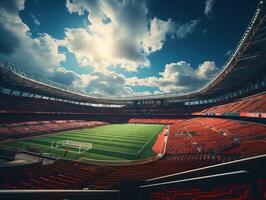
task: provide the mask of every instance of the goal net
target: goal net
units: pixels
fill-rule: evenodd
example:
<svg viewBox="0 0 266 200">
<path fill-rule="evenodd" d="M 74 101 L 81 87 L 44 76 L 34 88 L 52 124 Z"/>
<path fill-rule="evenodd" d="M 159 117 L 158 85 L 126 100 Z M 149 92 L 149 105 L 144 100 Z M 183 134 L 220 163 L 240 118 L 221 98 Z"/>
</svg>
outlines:
<svg viewBox="0 0 266 200">
<path fill-rule="evenodd" d="M 69 140 L 62 140 L 64 141 L 52 142 L 51 147 L 51 149 L 55 149 L 57 150 L 61 148 L 68 147 L 70 147 L 72 149 L 76 149 L 79 154 L 89 150 L 92 149 L 92 143 L 81 142 L 77 141 Z"/>
</svg>

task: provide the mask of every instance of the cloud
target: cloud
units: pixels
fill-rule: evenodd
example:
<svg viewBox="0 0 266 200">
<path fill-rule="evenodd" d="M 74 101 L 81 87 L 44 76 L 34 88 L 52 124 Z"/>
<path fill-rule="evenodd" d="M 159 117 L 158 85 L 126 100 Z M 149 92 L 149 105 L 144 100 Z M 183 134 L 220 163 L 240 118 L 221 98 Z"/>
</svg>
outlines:
<svg viewBox="0 0 266 200">
<path fill-rule="evenodd" d="M 125 80 L 127 80 L 126 83 L 129 86 L 137 86 L 154 87 L 159 87 L 159 78 L 155 77 L 156 76 L 151 77 L 139 78 L 136 76 L 132 77 L 129 77 Z"/>
<path fill-rule="evenodd" d="M 198 69 L 196 70 L 197 72 L 196 71 L 197 77 L 201 80 L 208 80 L 219 71 L 218 70 L 216 67 L 215 62 L 211 61 L 204 61 L 203 63 L 199 65 Z"/>
<path fill-rule="evenodd" d="M 10 62 L 22 67 L 25 70 L 31 72 L 44 73 L 48 76 L 60 66 L 60 62 L 65 59 L 65 55 L 58 52 L 59 42 L 48 34 L 39 34 L 39 36 L 35 38 L 32 38 L 30 30 L 28 26 L 22 22 L 18 12 L 24 9 L 24 1 L 20 0 L 15 1 L 0 1 L 0 34 L 6 37 L 0 37 L 0 53 L 1 57 Z"/>
<path fill-rule="evenodd" d="M 123 91 L 124 87 L 125 80 L 123 76 L 112 72 L 106 73 L 95 72 L 90 76 L 95 76 L 95 79 L 91 80 L 87 86 L 86 89 L 88 91 L 92 94 L 99 96 L 120 96 L 122 91 Z"/>
<path fill-rule="evenodd" d="M 141 44 L 141 40 L 148 30 L 147 29 L 147 9 L 144 1 L 137 2 L 135 1 L 113 1 L 112 3 L 105 1 L 67 1 L 66 6 L 71 14 L 75 12 L 81 15 L 88 13 L 89 24 L 86 28 L 72 29 L 66 29 L 66 38 L 62 44 L 70 50 L 76 57 L 81 66 L 85 66 L 90 65 L 94 67 L 96 71 L 105 70 L 113 66 L 118 66 L 129 71 L 136 71 L 138 67 L 146 67 L 150 64 L 147 56 L 143 53 L 143 49 Z M 107 18 L 109 23 L 105 23 Z"/>
<path fill-rule="evenodd" d="M 9 13 L 13 15 L 15 15 L 18 13 L 16 12 L 24 9 L 24 1 L 26 0 L 9 0 L 7 1 L 0 1 L 0 6 L 1 12 L 5 12 Z"/>
<path fill-rule="evenodd" d="M 118 97 L 133 94 L 134 91 L 129 87 L 125 87 L 125 83 L 126 79 L 124 75 L 113 72 L 107 71 L 100 72 L 96 71 L 89 74 L 78 74 L 70 70 L 65 69 L 64 67 L 59 67 L 53 74 L 51 79 L 67 86 L 72 87 L 81 91 L 87 92 L 91 95 L 99 97 Z"/>
<path fill-rule="evenodd" d="M 164 71 L 160 73 L 158 77 L 148 77 L 144 78 L 132 77 L 125 77 L 124 75 L 113 72 L 111 67 L 119 67 L 129 71 L 137 71 L 139 67 L 150 67 L 148 56 L 154 52 L 161 50 L 168 39 L 180 39 L 184 38 L 194 30 L 200 20 L 191 20 L 183 24 L 173 22 L 171 19 L 163 20 L 156 17 L 150 19 L 145 1 L 136 2 L 132 0 L 124 1 L 115 1 L 111 3 L 107 1 L 98 1 L 94 0 L 86 1 L 81 1 L 77 0 L 67 1 L 66 6 L 70 13 L 77 13 L 80 15 L 88 15 L 88 25 L 84 28 L 65 28 L 65 39 L 58 40 L 45 33 L 39 33 L 37 37 L 33 37 L 30 29 L 22 20 L 19 15 L 19 11 L 24 10 L 24 0 L 12 0 L 8 1 L 0 1 L 0 35 L 5 36 L 0 38 L 0 56 L 6 60 L 19 66 L 26 71 L 36 73 L 43 74 L 54 81 L 58 82 L 67 86 L 76 88 L 84 91 L 88 91 L 91 95 L 102 96 L 114 96 L 147 95 L 152 93 L 148 91 L 137 92 L 134 86 L 156 87 L 155 93 L 169 92 L 182 92 L 195 87 L 195 85 L 200 84 L 207 81 L 217 69 L 214 62 L 207 61 L 202 64 L 196 70 L 190 66 L 190 64 L 183 61 L 166 65 Z M 65 55 L 57 50 L 61 46 L 66 47 L 68 51 L 74 54 L 80 66 L 92 66 L 95 70 L 89 74 L 79 74 L 61 66 L 61 62 L 65 60 Z M 40 24 L 36 17 L 31 15 L 35 23 L 38 27 Z"/>
<path fill-rule="evenodd" d="M 11 0 L 9 1 L 0 1 L 0 36 L 1 34 L 0 41 L 0 53 L 4 55 L 9 55 L 14 52 L 17 46 L 21 44 L 20 32 L 26 32 L 29 30 L 27 26 L 23 24 L 21 20 L 18 15 L 18 12 L 23 9 L 24 9 L 24 1 L 19 1 Z"/>
<path fill-rule="evenodd" d="M 203 29 L 202 32 L 202 34 L 205 34 L 209 31 L 207 29 Z"/>
<path fill-rule="evenodd" d="M 125 86 L 122 92 L 121 96 L 124 97 L 140 96 L 152 95 L 153 94 L 149 91 L 144 91 L 138 92 L 131 88 L 132 87 Z"/>
<path fill-rule="evenodd" d="M 39 37 L 33 39 L 25 33 L 26 35 L 20 37 L 21 42 L 16 48 L 14 52 L 8 56 L 5 56 L 4 58 L 20 66 L 25 70 L 29 72 L 44 74 L 49 77 L 60 65 L 61 61 L 65 61 L 65 55 L 58 52 L 58 48 L 59 44 L 57 40 L 46 34 L 43 34 Z"/>
<path fill-rule="evenodd" d="M 166 64 L 163 72 L 161 72 L 159 77 L 151 77 L 141 78 L 133 77 L 127 78 L 126 84 L 129 86 L 140 86 L 153 87 L 157 87 L 161 90 L 155 92 L 157 93 L 168 92 L 184 93 L 201 87 L 205 83 L 213 78 L 217 73 L 218 69 L 213 61 L 205 61 L 196 68 L 192 68 L 190 64 L 184 61 L 179 61 L 179 62 L 168 64 Z"/>
<path fill-rule="evenodd" d="M 170 92 L 181 94 L 193 90 L 198 89 L 214 77 L 217 73 L 218 69 L 213 61 L 206 61 L 194 68 L 188 63 L 184 61 L 179 61 L 179 62 L 167 64 L 164 69 L 159 75 L 159 77 L 152 76 L 150 77 L 138 78 L 137 76 L 129 77 L 125 77 L 124 75 L 109 71 L 96 71 L 89 74 L 78 74 L 61 67 L 55 72 L 52 79 L 65 85 L 89 92 L 90 95 L 101 97 L 111 97 L 130 96 L 134 95 L 138 96 L 145 95 L 149 95 L 153 94 L 149 91 L 136 92 L 133 88 L 137 86 L 157 88 L 154 93 L 155 94 L 169 93 Z"/>
<path fill-rule="evenodd" d="M 181 93 L 191 91 L 199 88 L 217 74 L 218 70 L 214 62 L 210 61 L 205 61 L 197 67 L 193 68 L 192 68 L 190 64 L 184 61 L 179 61 L 179 62 L 168 64 L 165 66 L 165 70 L 161 73 L 160 73 L 162 77 L 160 80 L 160 84 L 159 88 L 161 91 L 168 92 L 177 92 Z"/>
<path fill-rule="evenodd" d="M 228 57 L 232 54 L 233 50 L 232 49 L 228 49 L 230 50 L 226 51 L 225 56 L 229 56 Z"/>
<path fill-rule="evenodd" d="M 77 29 L 66 29 L 66 36 L 64 41 L 60 44 L 68 48 L 69 51 L 74 54 L 78 62 L 82 66 L 86 66 L 90 65 L 94 67 L 96 71 L 106 70 L 109 67 L 118 65 L 122 68 L 126 69 L 129 71 L 136 71 L 138 66 L 148 66 L 149 62 L 145 55 L 141 51 L 137 46 L 137 44 L 132 40 L 127 39 L 126 36 L 121 35 L 114 38 L 114 35 L 117 30 L 113 29 L 112 25 L 106 25 L 110 27 L 106 27 L 101 31 L 97 30 L 93 30 L 93 26 L 89 31 L 81 28 Z"/>
<path fill-rule="evenodd" d="M 91 18 L 94 18 L 94 16 L 98 16 L 99 14 L 102 18 L 106 18 L 105 14 L 102 12 L 100 3 L 95 0 L 90 0 L 86 1 L 82 0 L 71 0 L 73 1 L 67 0 L 66 2 L 66 6 L 69 12 L 72 13 L 78 13 L 79 15 L 83 15 L 87 12 L 90 11 L 89 15 L 90 15 Z"/>
<path fill-rule="evenodd" d="M 132 0 L 122 1 L 105 1 L 101 0 L 97 1 L 93 0 L 89 1 L 75 0 L 71 1 L 67 0 L 66 7 L 70 13 L 77 13 L 80 15 L 88 15 L 89 24 L 86 28 L 70 29 L 65 30 L 66 37 L 61 45 L 66 47 L 70 52 L 74 54 L 78 62 L 82 66 L 92 66 L 97 71 L 107 70 L 111 67 L 119 67 L 129 71 L 136 71 L 140 67 L 150 67 L 150 62 L 147 56 L 161 49 L 169 36 L 170 39 L 176 38 L 181 39 L 185 37 L 194 30 L 195 26 L 198 24 L 198 20 L 192 20 L 184 24 L 174 23 L 171 19 L 163 20 L 155 17 L 151 19 L 148 18 L 148 9 L 145 1 L 136 1 Z"/>
<path fill-rule="evenodd" d="M 9 28 L 5 26 L 7 25 L 0 24 L 0 35 L 6 37 L 0 37 L 0 53 L 4 55 L 9 55 L 14 52 L 17 45 L 19 45 L 20 41 L 16 34 L 17 33 L 14 33 L 7 29 Z"/>
<path fill-rule="evenodd" d="M 32 16 L 33 21 L 36 26 L 40 26 L 40 22 L 36 16 L 31 13 L 30 14 L 31 18 Z"/>
<path fill-rule="evenodd" d="M 78 74 L 70 70 L 61 67 L 56 71 L 54 72 L 51 78 L 53 80 L 60 83 L 73 88 L 78 89 L 82 91 L 87 92 L 91 95 L 99 97 L 117 97 L 137 95 L 138 96 L 145 95 L 149 95 L 153 93 L 146 91 L 141 92 L 137 92 L 131 87 L 126 84 L 127 79 L 124 75 L 113 72 L 107 71 L 100 72 L 96 71 L 90 74 Z"/>
<path fill-rule="evenodd" d="M 65 69 L 63 66 L 55 70 L 51 77 L 51 80 L 55 81 L 62 84 L 82 91 L 87 92 L 91 95 L 101 97 L 117 97 L 122 96 L 133 95 L 134 93 L 133 89 L 129 87 L 125 87 L 125 83 L 126 79 L 123 75 L 113 72 L 108 71 L 100 72 L 97 71 L 90 74 L 78 74 L 73 71 Z"/>
<path fill-rule="evenodd" d="M 196 26 L 199 22 L 201 20 L 197 19 L 192 19 L 194 20 L 191 20 L 188 22 L 184 24 L 182 24 L 178 26 L 177 27 L 176 34 L 177 38 L 181 39 L 186 37 L 188 34 L 192 33 L 192 32 Z"/>
<path fill-rule="evenodd" d="M 165 93 L 159 90 L 157 90 L 153 92 L 155 93 L 153 94 L 158 95 L 156 94 L 160 95 L 158 94 L 163 94 Z"/>
<path fill-rule="evenodd" d="M 61 67 L 54 71 L 55 72 L 51 75 L 50 79 L 61 84 L 68 86 L 72 86 L 76 83 L 75 82 L 79 81 L 80 77 L 81 76 L 76 73 L 72 71 L 66 69 L 62 67 Z"/>
<path fill-rule="evenodd" d="M 164 21 L 156 18 L 153 18 L 150 23 L 150 28 L 142 40 L 142 44 L 144 49 L 144 52 L 147 54 L 160 50 L 165 42 L 167 34 L 173 34 L 175 24 L 169 19 L 168 21 Z"/>
<path fill-rule="evenodd" d="M 215 0 L 206 0 L 205 4 L 205 8 L 204 13 L 206 17 L 209 17 L 211 15 L 214 5 L 214 3 L 217 1 Z"/>
</svg>

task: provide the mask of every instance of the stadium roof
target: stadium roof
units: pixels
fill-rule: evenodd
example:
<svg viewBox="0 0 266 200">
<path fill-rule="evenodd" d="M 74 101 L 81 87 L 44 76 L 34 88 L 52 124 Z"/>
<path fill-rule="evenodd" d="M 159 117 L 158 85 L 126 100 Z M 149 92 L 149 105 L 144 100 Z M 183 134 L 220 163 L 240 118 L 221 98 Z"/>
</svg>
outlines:
<svg viewBox="0 0 266 200">
<path fill-rule="evenodd" d="M 31 74 L 25 72 L 11 64 L 1 61 L 0 64 L 0 71 L 1 75 L 0 80 L 0 84 L 14 88 L 20 88 L 20 90 L 53 97 L 57 97 L 71 100 L 95 103 L 122 103 L 133 100 L 154 99 L 162 99 L 167 98 L 183 100 L 184 99 L 189 99 L 199 97 L 201 98 L 210 96 L 214 96 L 218 94 L 222 94 L 233 91 L 261 78 L 266 74 L 265 62 L 266 56 L 266 36 L 265 1 L 260 1 L 260 2 L 252 19 L 235 50 L 232 54 L 230 58 L 224 66 L 223 70 L 213 79 L 203 87 L 195 91 L 180 95 L 173 93 L 153 95 L 116 98 L 105 98 L 93 97 L 86 93 L 57 83 L 47 79 L 41 75 Z"/>
</svg>

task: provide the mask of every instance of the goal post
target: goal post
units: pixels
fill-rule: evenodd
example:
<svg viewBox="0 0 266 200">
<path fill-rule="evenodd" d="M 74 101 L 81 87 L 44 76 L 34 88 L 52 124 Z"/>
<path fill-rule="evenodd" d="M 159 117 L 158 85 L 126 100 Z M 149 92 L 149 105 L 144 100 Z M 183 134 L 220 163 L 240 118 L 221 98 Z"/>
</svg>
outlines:
<svg viewBox="0 0 266 200">
<path fill-rule="evenodd" d="M 92 149 L 92 143 L 83 142 L 71 140 L 64 140 L 62 141 L 58 141 L 56 142 L 52 141 L 51 145 L 51 149 L 55 149 L 58 150 L 62 147 L 70 147 L 76 149 L 79 154 L 89 150 Z"/>
</svg>

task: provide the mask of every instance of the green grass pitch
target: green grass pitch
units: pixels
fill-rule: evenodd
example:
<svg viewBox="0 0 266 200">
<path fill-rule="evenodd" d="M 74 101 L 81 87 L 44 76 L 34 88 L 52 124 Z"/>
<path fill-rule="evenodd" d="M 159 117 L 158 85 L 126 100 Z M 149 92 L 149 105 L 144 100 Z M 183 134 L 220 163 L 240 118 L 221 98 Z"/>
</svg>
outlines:
<svg viewBox="0 0 266 200">
<path fill-rule="evenodd" d="M 146 158 L 155 154 L 152 149 L 152 147 L 156 140 L 158 135 L 164 127 L 163 125 L 153 125 L 131 124 L 115 124 L 111 125 L 107 125 L 93 128 L 67 131 L 58 133 L 41 136 L 39 137 L 27 138 L 11 142 L 4 144 L 4 146 L 21 150 L 25 150 L 30 147 L 36 149 L 42 153 L 48 153 L 51 155 L 58 157 L 63 157 L 64 153 L 64 148 L 55 149 L 51 149 L 51 143 L 54 142 L 66 140 L 70 140 L 82 142 L 92 143 L 92 149 L 78 154 L 77 149 L 69 148 L 66 158 L 77 160 L 77 159 L 84 158 L 100 160 L 134 160 Z"/>
</svg>

